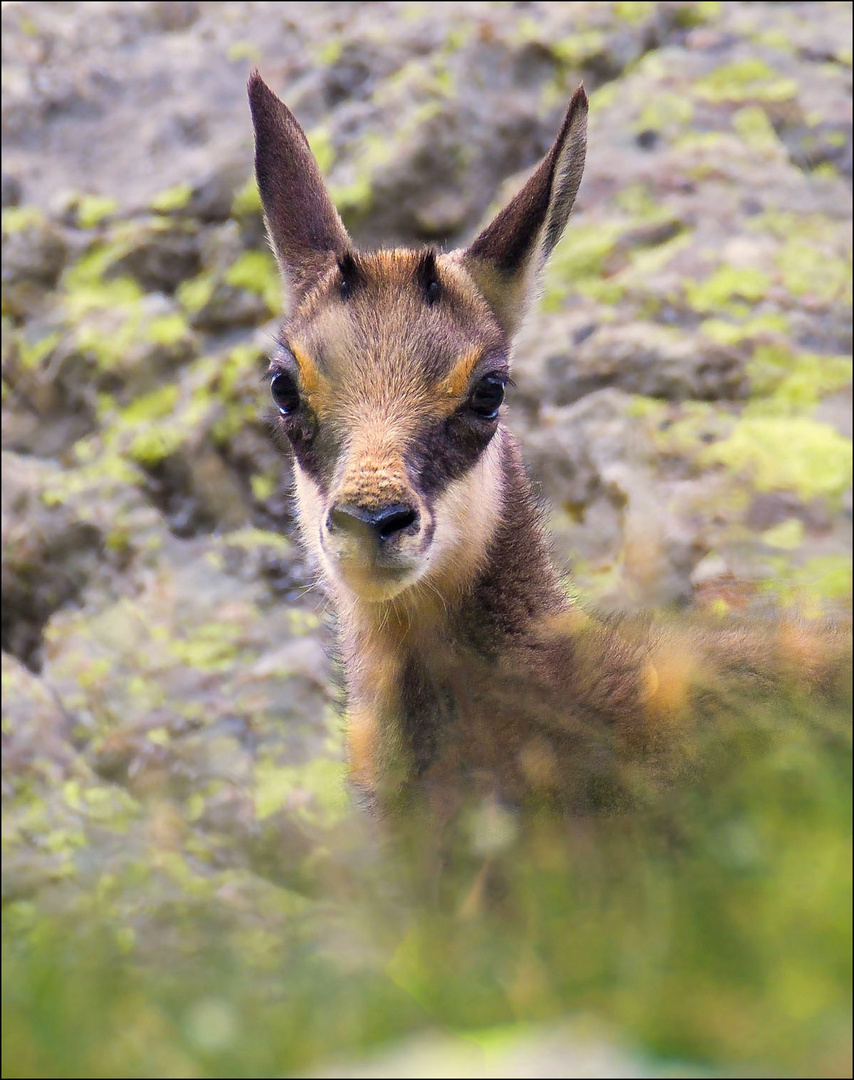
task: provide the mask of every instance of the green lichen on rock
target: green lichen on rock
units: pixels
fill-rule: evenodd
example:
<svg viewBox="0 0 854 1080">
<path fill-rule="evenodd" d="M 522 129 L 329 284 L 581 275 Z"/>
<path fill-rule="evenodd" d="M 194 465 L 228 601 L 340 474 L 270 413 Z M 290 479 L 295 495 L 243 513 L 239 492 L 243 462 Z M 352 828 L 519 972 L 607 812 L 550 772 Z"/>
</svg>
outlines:
<svg viewBox="0 0 854 1080">
<path fill-rule="evenodd" d="M 347 179 L 338 179 L 334 174 L 330 179 L 329 188 L 332 199 L 348 226 L 355 227 L 369 211 L 373 203 L 375 176 L 393 160 L 394 152 L 390 139 L 371 131 L 360 142 L 358 148 L 344 174 Z"/>
<path fill-rule="evenodd" d="M 278 488 L 278 477 L 274 475 L 262 474 L 255 474 L 250 479 L 251 490 L 256 500 L 263 502 L 270 498 Z"/>
<path fill-rule="evenodd" d="M 159 425 L 159 427 L 141 430 L 132 436 L 127 452 L 128 458 L 149 471 L 176 452 L 182 441 L 182 432 L 175 426 Z"/>
<path fill-rule="evenodd" d="M 779 154 L 785 153 L 785 149 L 778 136 L 765 110 L 760 105 L 750 105 L 738 110 L 734 115 L 732 121 L 733 127 L 747 144 L 754 150 Z"/>
<path fill-rule="evenodd" d="M 615 290 L 605 279 L 604 269 L 607 258 L 614 249 L 621 229 L 615 222 L 600 222 L 588 225 L 576 223 L 570 236 L 555 252 L 545 273 L 542 306 L 543 311 L 556 311 L 563 306 L 566 296 L 578 291 L 587 295 L 595 294 L 596 299 L 615 298 Z"/>
<path fill-rule="evenodd" d="M 602 31 L 594 29 L 587 29 L 574 34 L 570 37 L 548 43 L 548 48 L 561 63 L 574 70 L 582 68 L 594 58 L 600 54 L 606 41 L 606 36 Z"/>
<path fill-rule="evenodd" d="M 193 190 L 190 184 L 182 183 L 165 190 L 156 196 L 152 203 L 152 209 L 159 213 L 168 214 L 184 209 L 190 201 Z"/>
<path fill-rule="evenodd" d="M 635 125 L 638 131 L 650 130 L 662 133 L 678 135 L 687 131 L 693 120 L 695 107 L 691 99 L 683 94 L 662 92 L 652 100 L 644 102 Z"/>
<path fill-rule="evenodd" d="M 213 672 L 226 670 L 233 665 L 239 653 L 242 631 L 240 626 L 229 622 L 206 622 L 196 627 L 191 637 L 183 639 L 174 639 L 169 642 L 169 649 L 178 660 L 202 671 Z"/>
<path fill-rule="evenodd" d="M 250 41 L 243 41 L 236 41 L 230 44 L 226 53 L 226 59 L 231 63 L 247 60 L 256 65 L 261 61 L 261 51 L 257 45 Z"/>
<path fill-rule="evenodd" d="M 153 318 L 144 328 L 144 336 L 153 343 L 164 346 L 174 346 L 184 339 L 190 331 L 185 319 L 179 313 L 174 313 Z"/>
<path fill-rule="evenodd" d="M 77 284 L 70 279 L 66 282 L 64 301 L 69 318 L 73 321 L 95 310 L 130 308 L 143 297 L 142 291 L 136 282 L 129 276 L 108 281 Z"/>
<path fill-rule="evenodd" d="M 370 209 L 373 198 L 373 186 L 369 171 L 365 170 L 355 179 L 347 183 L 334 183 L 330 185 L 330 193 L 335 204 L 346 224 L 352 228 L 359 218 L 365 216 Z"/>
<path fill-rule="evenodd" d="M 143 293 L 138 283 L 128 276 L 124 276 L 108 279 L 105 275 L 108 269 L 124 251 L 123 245 L 111 243 L 94 243 L 80 259 L 66 270 L 59 283 L 69 320 L 76 320 L 94 310 L 129 306 L 142 297 Z"/>
<path fill-rule="evenodd" d="M 618 0 L 614 5 L 614 12 L 617 17 L 632 25 L 641 23 L 654 13 L 656 5 L 648 0 Z"/>
<path fill-rule="evenodd" d="M 803 416 L 764 416 L 746 415 L 740 419 L 727 437 L 705 448 L 700 455 L 701 463 L 708 465 L 720 464 L 750 477 L 752 483 L 759 491 L 792 491 L 805 500 L 818 496 L 839 499 L 852 482 L 852 443 L 829 425 Z"/>
<path fill-rule="evenodd" d="M 812 296 L 825 303 L 840 303 L 850 308 L 852 303 L 852 265 L 850 251 L 846 257 L 841 257 L 833 251 L 820 248 L 808 240 L 796 236 L 788 239 L 776 259 L 785 287 L 796 296 Z"/>
<path fill-rule="evenodd" d="M 250 343 L 245 343 L 236 346 L 230 350 L 224 360 L 216 369 L 216 379 L 220 396 L 228 400 L 247 388 L 247 380 L 257 379 L 266 355 L 262 349 Z"/>
<path fill-rule="evenodd" d="M 39 369 L 54 351 L 57 345 L 62 339 L 62 334 L 57 330 L 33 341 L 28 341 L 21 335 L 17 337 L 16 342 L 18 354 L 21 363 L 24 368 Z"/>
<path fill-rule="evenodd" d="M 699 281 L 686 281 L 684 287 L 686 299 L 691 308 L 703 314 L 731 311 L 737 314 L 745 312 L 744 302 L 755 303 L 765 297 L 771 285 L 771 277 L 761 269 L 748 267 L 740 268 L 724 265 L 717 268 L 709 277 Z"/>
<path fill-rule="evenodd" d="M 46 219 L 43 212 L 34 206 L 23 205 L 3 207 L 0 219 L 2 223 L 2 234 L 8 235 L 38 226 L 44 223 Z"/>
<path fill-rule="evenodd" d="M 654 316 L 662 299 L 650 291 L 649 284 L 690 241 L 690 231 L 664 208 L 650 200 L 642 185 L 637 185 L 622 203 L 620 209 L 632 215 L 630 220 L 609 219 L 576 225 L 573 231 L 556 250 L 544 275 L 543 311 L 560 311 L 569 295 L 582 295 L 603 305 L 613 305 L 627 299 L 636 307 L 638 315 L 647 318 Z"/>
<path fill-rule="evenodd" d="M 180 392 L 177 384 L 166 384 L 151 393 L 135 399 L 129 406 L 121 411 L 119 419 L 122 425 L 134 426 L 159 419 L 170 414 L 174 411 Z"/>
<path fill-rule="evenodd" d="M 108 277 L 109 269 L 124 250 L 124 241 L 120 239 L 106 244 L 96 244 L 64 274 L 60 282 L 64 315 L 72 327 L 62 347 L 68 363 L 78 356 L 104 376 L 110 373 L 113 384 L 122 383 L 120 391 L 125 398 L 141 389 L 146 390 L 162 371 L 185 363 L 195 352 L 195 339 L 184 317 L 164 298 L 145 298 L 140 283 L 128 276 Z M 106 382 L 99 375 L 98 390 L 108 389 Z"/>
<path fill-rule="evenodd" d="M 112 314 L 116 317 L 103 324 L 93 321 L 82 323 L 78 328 L 75 336 L 77 348 L 83 353 L 92 358 L 97 366 L 103 371 L 107 371 L 121 364 L 137 340 L 141 317 L 138 307 L 130 307 L 126 301 L 120 308 L 118 304 Z"/>
<path fill-rule="evenodd" d="M 784 521 L 764 531 L 761 535 L 762 542 L 772 547 L 787 550 L 795 550 L 802 545 L 805 533 L 803 522 L 796 518 L 789 518 Z"/>
<path fill-rule="evenodd" d="M 167 383 L 148 394 L 137 398 L 126 408 L 120 411 L 105 433 L 105 445 L 111 450 L 127 455 L 128 460 L 149 470 L 173 454 L 182 446 L 191 442 L 202 434 L 207 417 L 215 411 L 216 405 L 209 394 L 199 387 L 194 394 L 182 393 L 177 385 Z M 203 360 L 195 364 L 196 370 L 206 368 Z"/>
<path fill-rule="evenodd" d="M 720 0 L 689 0 L 689 2 L 679 4 L 674 13 L 676 25 L 682 28 L 691 28 L 713 23 L 719 18 L 721 11 L 721 5 Z"/>
<path fill-rule="evenodd" d="M 768 312 L 756 315 L 748 315 L 745 319 L 714 317 L 706 318 L 700 325 L 700 329 L 704 336 L 721 345 L 734 346 L 770 338 L 779 339 L 786 337 L 790 333 L 789 320 L 782 312 Z"/>
<path fill-rule="evenodd" d="M 751 393 L 754 398 L 749 407 L 749 415 L 806 415 L 823 397 L 850 386 L 852 379 L 852 363 L 850 358 L 795 351 L 784 345 L 758 344 L 755 349 L 747 370 L 751 381 Z"/>
<path fill-rule="evenodd" d="M 321 67 L 334 67 L 340 58 L 344 47 L 345 42 L 344 38 L 338 37 L 331 37 L 320 45 L 315 54 L 317 62 Z"/>
<path fill-rule="evenodd" d="M 272 315 L 278 313 L 282 306 L 282 287 L 280 273 L 274 258 L 270 252 L 263 250 L 245 251 L 227 271 L 224 279 L 227 284 L 257 294 L 263 298 Z"/>
<path fill-rule="evenodd" d="M 711 102 L 727 102 L 758 101 L 777 102 L 790 100 L 797 95 L 798 85 L 792 78 L 782 76 L 758 56 L 723 65 L 697 80 L 693 88 L 695 94 Z"/>
<path fill-rule="evenodd" d="M 308 820 L 330 825 L 348 813 L 348 803 L 342 782 L 344 770 L 343 762 L 320 758 L 301 766 L 277 765 L 272 762 L 260 762 L 255 771 L 255 798 L 256 814 L 259 820 L 264 820 L 296 801 L 300 808 L 299 813 Z"/>
<path fill-rule="evenodd" d="M 184 282 L 180 285 L 176 293 L 176 298 L 183 308 L 190 314 L 196 314 L 209 304 L 213 296 L 216 285 L 214 277 L 211 273 L 205 272 Z"/>
<path fill-rule="evenodd" d="M 230 547 L 238 547 L 251 552 L 268 551 L 280 556 L 287 556 L 293 554 L 293 544 L 289 539 L 281 534 L 262 529 L 249 527 L 230 531 L 224 538 L 223 543 Z"/>
<path fill-rule="evenodd" d="M 257 420 L 259 409 L 258 391 L 260 374 L 266 357 L 263 351 L 256 346 L 248 344 L 234 346 L 212 371 L 208 386 L 223 410 L 213 423 L 210 436 L 217 445 L 224 446 L 236 435 Z"/>
<path fill-rule="evenodd" d="M 118 201 L 111 197 L 93 194 L 86 194 L 79 197 L 76 207 L 76 218 L 79 225 L 83 228 L 88 229 L 95 228 L 112 215 L 119 209 Z"/>
</svg>

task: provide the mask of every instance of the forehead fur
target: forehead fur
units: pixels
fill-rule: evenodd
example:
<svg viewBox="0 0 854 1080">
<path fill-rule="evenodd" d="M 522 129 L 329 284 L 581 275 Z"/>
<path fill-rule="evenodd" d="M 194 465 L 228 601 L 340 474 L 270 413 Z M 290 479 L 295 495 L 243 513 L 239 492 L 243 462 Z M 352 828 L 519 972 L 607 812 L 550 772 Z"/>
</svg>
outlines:
<svg viewBox="0 0 854 1080">
<path fill-rule="evenodd" d="M 462 388 L 480 356 L 496 353 L 508 354 L 509 342 L 476 285 L 455 254 L 432 256 L 425 252 L 401 249 L 364 254 L 354 259 L 352 279 L 348 279 L 346 295 L 342 295 L 343 271 L 333 262 L 314 289 L 303 299 L 283 329 L 283 338 L 298 360 L 308 393 L 319 384 L 349 382 L 362 393 L 377 389 L 411 391 L 413 383 L 426 386 L 449 380 Z M 428 258 L 434 267 L 439 290 L 429 303 L 423 273 Z"/>
</svg>

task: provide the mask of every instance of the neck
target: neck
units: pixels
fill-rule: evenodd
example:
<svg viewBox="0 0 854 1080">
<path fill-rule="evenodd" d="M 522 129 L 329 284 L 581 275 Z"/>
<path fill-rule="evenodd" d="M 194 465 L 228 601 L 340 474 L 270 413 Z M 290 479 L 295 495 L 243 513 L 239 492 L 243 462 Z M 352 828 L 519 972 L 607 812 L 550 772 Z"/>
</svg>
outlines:
<svg viewBox="0 0 854 1080">
<path fill-rule="evenodd" d="M 544 619 L 566 609 L 569 604 L 549 554 L 537 508 L 515 438 L 502 429 L 481 474 L 465 478 L 440 509 L 443 519 L 456 519 L 440 572 L 390 601 L 372 604 L 351 595 L 337 596 L 348 697 L 348 730 L 352 776 L 356 784 L 374 790 L 382 778 L 397 786 L 401 766 L 405 774 L 422 771 L 428 763 L 436 729 L 445 714 L 459 713 L 455 674 L 465 681 L 466 671 L 483 664 L 494 665 L 523 646 Z"/>
</svg>

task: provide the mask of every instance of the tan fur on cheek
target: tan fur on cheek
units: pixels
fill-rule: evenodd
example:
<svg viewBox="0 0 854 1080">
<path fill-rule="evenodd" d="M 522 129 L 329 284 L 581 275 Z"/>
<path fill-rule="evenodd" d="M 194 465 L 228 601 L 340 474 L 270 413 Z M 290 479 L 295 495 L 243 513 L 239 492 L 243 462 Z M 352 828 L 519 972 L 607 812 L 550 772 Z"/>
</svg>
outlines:
<svg viewBox="0 0 854 1080">
<path fill-rule="evenodd" d="M 303 544 L 308 553 L 328 576 L 331 571 L 320 543 L 320 529 L 325 513 L 325 505 L 321 492 L 314 482 L 296 462 L 294 462 L 295 491 L 297 500 L 299 529 Z"/>
<path fill-rule="evenodd" d="M 484 559 L 498 523 L 503 496 L 502 485 L 500 431 L 492 440 L 477 463 L 462 477 L 450 484 L 436 502 L 433 510 L 436 527 L 429 555 L 430 564 L 427 575 L 432 585 L 447 597 L 463 592 L 473 580 Z"/>
</svg>

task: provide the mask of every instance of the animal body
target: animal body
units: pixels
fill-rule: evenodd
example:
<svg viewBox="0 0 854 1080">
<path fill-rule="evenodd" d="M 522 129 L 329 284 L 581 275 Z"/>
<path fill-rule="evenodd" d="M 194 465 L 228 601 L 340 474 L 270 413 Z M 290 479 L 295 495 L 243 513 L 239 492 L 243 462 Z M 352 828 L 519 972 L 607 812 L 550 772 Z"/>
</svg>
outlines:
<svg viewBox="0 0 854 1080">
<path fill-rule="evenodd" d="M 796 674 L 807 686 L 823 687 L 833 680 L 841 649 L 833 635 L 816 637 L 788 624 L 755 629 L 655 628 L 649 621 L 609 621 L 586 613 L 570 598 L 549 554 L 540 514 L 514 438 L 502 422 L 504 390 L 510 379 L 512 343 L 545 263 L 565 228 L 582 178 L 588 104 L 582 87 L 574 94 L 554 145 L 519 193 L 465 250 L 356 250 L 331 201 L 305 136 L 294 117 L 255 72 L 248 86 L 256 139 L 256 171 L 270 238 L 289 292 L 289 314 L 268 373 L 278 424 L 293 449 L 300 533 L 337 611 L 347 696 L 346 719 L 350 777 L 356 788 L 383 811 L 392 813 L 414 800 L 447 810 L 472 793 L 516 805 L 532 801 L 572 809 L 607 791 L 613 780 L 614 747 L 630 754 L 654 748 L 699 702 L 714 678 L 753 690 Z"/>
</svg>

